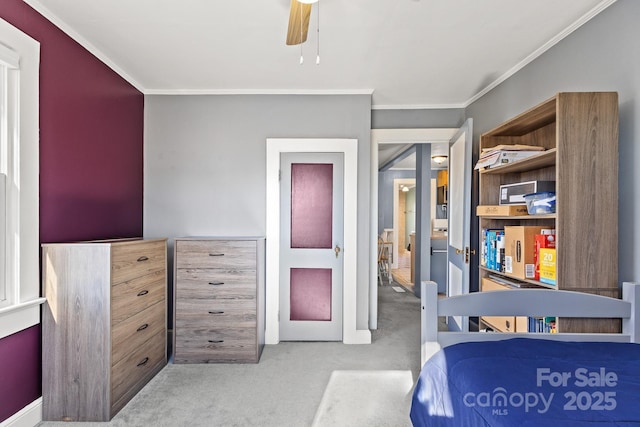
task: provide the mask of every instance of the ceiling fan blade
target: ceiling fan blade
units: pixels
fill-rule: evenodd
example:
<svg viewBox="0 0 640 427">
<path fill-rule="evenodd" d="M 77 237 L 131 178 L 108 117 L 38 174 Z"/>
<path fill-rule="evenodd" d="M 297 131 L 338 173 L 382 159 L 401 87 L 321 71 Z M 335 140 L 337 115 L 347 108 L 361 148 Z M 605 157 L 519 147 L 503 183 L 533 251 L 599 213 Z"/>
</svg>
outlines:
<svg viewBox="0 0 640 427">
<path fill-rule="evenodd" d="M 307 36 L 312 5 L 298 2 L 297 0 L 291 0 L 290 13 L 289 20 L 286 43 L 288 45 L 295 45 L 303 43 L 307 40 Z"/>
</svg>

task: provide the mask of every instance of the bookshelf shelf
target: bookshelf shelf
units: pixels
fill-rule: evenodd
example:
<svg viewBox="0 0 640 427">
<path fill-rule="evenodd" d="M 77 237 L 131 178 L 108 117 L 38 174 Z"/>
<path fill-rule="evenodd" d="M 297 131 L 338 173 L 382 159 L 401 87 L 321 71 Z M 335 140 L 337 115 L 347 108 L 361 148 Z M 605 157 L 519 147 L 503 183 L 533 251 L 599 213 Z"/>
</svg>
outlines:
<svg viewBox="0 0 640 427">
<path fill-rule="evenodd" d="M 478 216 L 480 235 L 480 254 L 485 231 L 521 226 L 539 227 L 530 231 L 539 233 L 543 229 L 555 229 L 556 279 L 557 287 L 527 278 L 533 269 L 529 260 L 521 261 L 525 268 L 517 276 L 487 268 L 479 263 L 479 289 L 506 290 L 511 289 L 491 280 L 491 276 L 517 280 L 524 283 L 552 289 L 561 289 L 612 295 L 617 290 L 618 272 L 618 193 L 618 97 L 616 92 L 574 92 L 557 94 L 551 98 L 482 134 L 480 138 L 480 149 L 484 150 L 503 145 L 525 145 L 542 147 L 544 151 L 516 162 L 479 171 L 479 205 L 499 205 L 500 185 L 532 181 L 556 181 L 556 213 L 548 215 L 503 216 L 493 215 Z M 620 332 L 620 321 L 607 319 L 561 319 L 557 322 L 558 332 Z M 524 239 L 520 243 L 523 251 L 536 252 Z M 505 257 L 514 253 L 513 248 L 504 247 Z M 492 319 L 487 324 L 501 324 L 500 319 Z M 604 237 L 588 239 L 587 235 Z M 510 239 L 505 236 L 504 241 L 509 244 Z"/>
<path fill-rule="evenodd" d="M 551 166 L 555 165 L 556 161 L 556 157 L 557 149 L 552 148 L 524 159 L 501 166 L 480 170 L 480 174 L 500 174 L 520 172 L 524 172 Z"/>
<path fill-rule="evenodd" d="M 557 286 L 544 283 L 539 281 L 528 279 L 523 279 L 511 276 L 507 274 L 481 266 L 480 269 L 490 275 L 496 275 L 501 276 L 508 280 L 513 281 L 521 282 L 525 284 L 534 285 L 542 288 L 557 289 Z"/>
<path fill-rule="evenodd" d="M 544 214 L 530 215 L 510 216 L 488 215 L 477 215 L 483 219 L 506 220 L 516 220 L 520 221 L 525 220 L 529 220 L 552 219 L 556 219 L 557 217 L 555 213 L 553 214 Z"/>
</svg>

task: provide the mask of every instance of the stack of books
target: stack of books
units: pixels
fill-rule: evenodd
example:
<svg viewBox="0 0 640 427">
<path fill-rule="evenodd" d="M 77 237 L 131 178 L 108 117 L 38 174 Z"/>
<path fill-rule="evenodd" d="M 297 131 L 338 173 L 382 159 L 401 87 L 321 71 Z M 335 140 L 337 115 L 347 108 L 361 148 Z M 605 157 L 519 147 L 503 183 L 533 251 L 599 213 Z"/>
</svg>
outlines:
<svg viewBox="0 0 640 427">
<path fill-rule="evenodd" d="M 495 147 L 483 149 L 480 155 L 480 158 L 475 167 L 476 170 L 496 167 L 515 162 L 540 153 L 544 148 L 539 146 L 519 145 L 499 145 Z"/>
<path fill-rule="evenodd" d="M 489 269 L 500 272 L 504 272 L 504 229 L 482 229 L 482 241 L 480 247 L 480 265 Z"/>
<path fill-rule="evenodd" d="M 556 317 L 546 317 L 542 318 L 530 317 L 528 319 L 528 332 L 533 333 L 557 333 L 556 324 Z"/>
</svg>

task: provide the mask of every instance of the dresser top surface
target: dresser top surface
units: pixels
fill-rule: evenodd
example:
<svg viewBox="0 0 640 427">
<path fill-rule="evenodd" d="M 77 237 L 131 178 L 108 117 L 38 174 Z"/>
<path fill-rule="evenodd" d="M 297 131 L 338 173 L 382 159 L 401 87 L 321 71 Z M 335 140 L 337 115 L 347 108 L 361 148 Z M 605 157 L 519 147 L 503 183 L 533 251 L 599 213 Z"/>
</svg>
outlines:
<svg viewBox="0 0 640 427">
<path fill-rule="evenodd" d="M 122 245 L 135 244 L 143 242 L 145 243 L 158 242 L 165 242 L 169 239 L 165 238 L 151 238 L 147 239 L 140 237 L 131 238 L 109 239 L 101 240 L 83 241 L 60 243 L 42 243 L 41 246 L 44 247 L 54 246 L 75 245 Z"/>
<path fill-rule="evenodd" d="M 252 241 L 261 240 L 265 240 L 265 236 L 191 236 L 187 237 L 179 237 L 175 238 L 176 241 L 187 240 L 222 240 L 220 241 L 229 240 Z"/>
</svg>

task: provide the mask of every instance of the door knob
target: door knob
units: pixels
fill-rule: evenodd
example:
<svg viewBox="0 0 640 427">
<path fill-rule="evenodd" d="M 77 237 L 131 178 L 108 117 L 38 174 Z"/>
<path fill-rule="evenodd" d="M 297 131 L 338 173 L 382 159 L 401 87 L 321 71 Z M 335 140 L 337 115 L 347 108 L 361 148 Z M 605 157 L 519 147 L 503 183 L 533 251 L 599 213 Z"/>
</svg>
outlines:
<svg viewBox="0 0 640 427">
<path fill-rule="evenodd" d="M 334 248 L 336 257 L 337 259 L 339 256 L 340 251 L 341 253 L 341 248 L 336 243 L 335 250 Z"/>
</svg>

